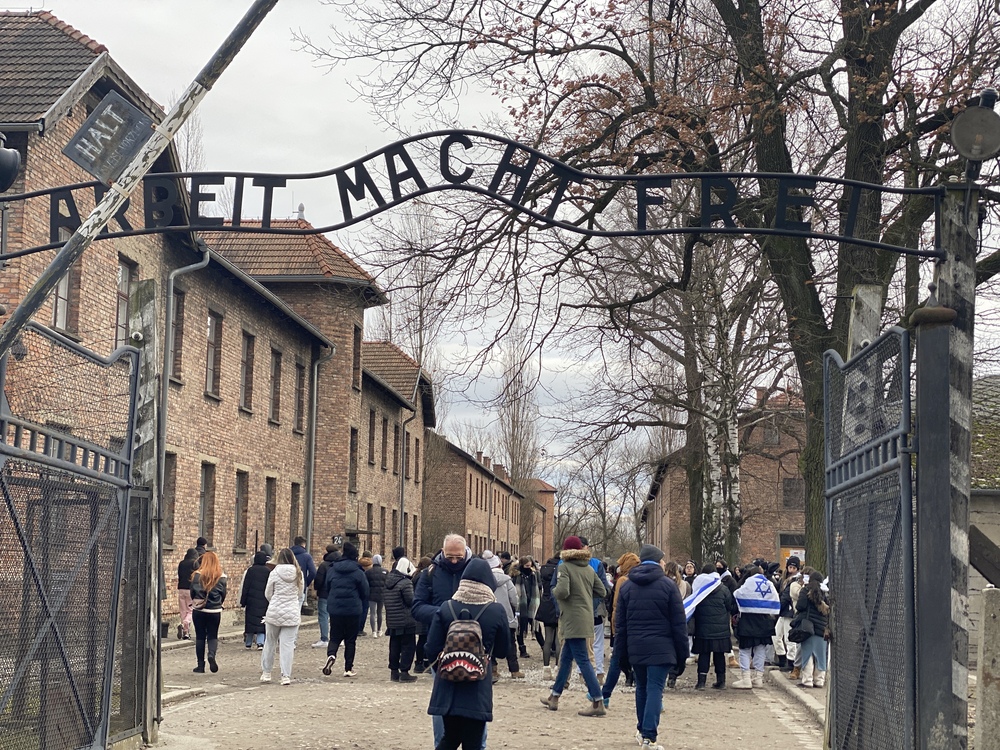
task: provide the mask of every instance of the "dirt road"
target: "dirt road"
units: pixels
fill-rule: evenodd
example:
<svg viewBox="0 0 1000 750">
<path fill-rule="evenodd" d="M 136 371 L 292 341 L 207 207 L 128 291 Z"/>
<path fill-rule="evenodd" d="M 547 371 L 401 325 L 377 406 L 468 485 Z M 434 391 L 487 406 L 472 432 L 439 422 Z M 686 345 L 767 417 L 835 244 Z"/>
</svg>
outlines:
<svg viewBox="0 0 1000 750">
<path fill-rule="evenodd" d="M 259 651 L 246 651 L 238 641 L 220 645 L 218 674 L 193 674 L 194 654 L 191 648 L 163 653 L 165 685 L 204 687 L 207 694 L 164 708 L 160 747 L 171 750 L 428 750 L 432 747 L 431 722 L 426 712 L 431 686 L 430 675 L 412 684 L 391 683 L 386 665 L 389 639 L 359 638 L 356 679 L 344 678 L 340 669 L 328 678 L 320 673 L 326 652 L 309 648 L 316 630 L 305 631 L 296 654 L 293 685 L 259 684 Z M 820 750 L 823 733 L 799 706 L 774 687 L 751 691 L 694 691 L 693 667 L 688 667 L 676 690 L 667 692 L 659 742 L 672 750 Z M 490 750 L 624 750 L 635 747 L 634 692 L 618 687 L 606 718 L 586 718 L 575 715 L 585 704 L 583 683 L 575 677 L 557 712 L 547 711 L 538 700 L 548 692 L 549 683 L 543 683 L 538 647 L 533 645 L 531 659 L 521 661 L 526 680 L 510 680 L 503 665 L 494 696 L 494 721 L 488 726 Z"/>
</svg>

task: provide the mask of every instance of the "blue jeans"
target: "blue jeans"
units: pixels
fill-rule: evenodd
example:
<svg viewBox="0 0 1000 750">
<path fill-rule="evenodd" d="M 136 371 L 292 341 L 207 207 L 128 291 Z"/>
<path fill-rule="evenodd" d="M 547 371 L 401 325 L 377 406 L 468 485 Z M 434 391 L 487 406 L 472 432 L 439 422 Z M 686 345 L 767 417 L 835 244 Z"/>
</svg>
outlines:
<svg viewBox="0 0 1000 750">
<path fill-rule="evenodd" d="M 827 671 L 827 658 L 828 646 L 822 635 L 813 635 L 800 645 L 801 661 L 801 666 L 805 668 L 810 658 L 815 659 L 815 664 L 814 668 L 821 671 Z"/>
<path fill-rule="evenodd" d="M 317 607 L 320 636 L 320 640 L 327 642 L 329 641 L 330 622 L 328 608 L 328 600 L 322 597 L 317 599 Z"/>
<path fill-rule="evenodd" d="M 256 634 L 244 633 L 244 641 L 245 647 L 249 648 L 256 642 L 257 645 L 263 647 L 265 640 L 265 633 L 260 633 Z"/>
<path fill-rule="evenodd" d="M 666 665 L 640 665 L 632 664 L 635 679 L 637 727 L 643 738 L 655 741 L 657 737 L 657 731 L 661 713 L 663 691 L 670 667 Z"/>
<path fill-rule="evenodd" d="M 619 680 L 622 671 L 620 654 L 622 649 L 617 647 L 613 647 L 608 670 L 602 690 L 602 696 L 605 701 L 609 700 Z"/>
<path fill-rule="evenodd" d="M 439 745 L 444 736 L 445 730 L 443 717 L 439 715 L 432 715 L 432 723 L 434 739 L 434 745 L 435 749 Z M 486 750 L 487 746 L 488 730 L 489 721 L 484 726 L 481 750 Z"/>
<path fill-rule="evenodd" d="M 562 651 L 560 656 L 559 669 L 554 683 L 552 687 L 552 694 L 560 696 L 567 684 L 574 661 L 579 666 L 590 696 L 595 700 L 602 695 L 601 688 L 590 660 L 587 647 L 587 642 L 585 638 L 572 638 L 564 640 Z"/>
</svg>

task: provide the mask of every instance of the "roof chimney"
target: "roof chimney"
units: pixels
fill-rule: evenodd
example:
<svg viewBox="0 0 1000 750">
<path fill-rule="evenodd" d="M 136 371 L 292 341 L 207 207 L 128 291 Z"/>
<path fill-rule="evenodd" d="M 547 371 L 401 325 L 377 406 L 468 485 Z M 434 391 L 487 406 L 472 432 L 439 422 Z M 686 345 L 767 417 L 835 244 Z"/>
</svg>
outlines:
<svg viewBox="0 0 1000 750">
<path fill-rule="evenodd" d="M 491 468 L 490 457 L 488 456 L 483 456 L 482 461 L 483 464 L 488 471 Z"/>
<path fill-rule="evenodd" d="M 305 220 L 304 208 L 304 204 L 300 203 L 298 206 L 296 218 L 300 220 Z"/>
<path fill-rule="evenodd" d="M 482 451 L 477 451 L 476 454 L 476 458 L 477 462 L 482 463 L 483 461 L 483 456 Z"/>
</svg>

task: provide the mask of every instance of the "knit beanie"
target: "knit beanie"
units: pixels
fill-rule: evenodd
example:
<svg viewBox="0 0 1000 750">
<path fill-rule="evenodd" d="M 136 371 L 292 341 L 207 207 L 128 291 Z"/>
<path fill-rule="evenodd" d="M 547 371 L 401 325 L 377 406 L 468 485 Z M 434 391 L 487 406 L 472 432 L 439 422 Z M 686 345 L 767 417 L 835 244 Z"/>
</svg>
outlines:
<svg viewBox="0 0 1000 750">
<path fill-rule="evenodd" d="M 664 555 L 660 549 L 654 545 L 650 544 L 643 544 L 640 549 L 639 554 L 639 558 L 641 562 L 653 562 L 658 563 L 663 559 Z"/>
<path fill-rule="evenodd" d="M 489 550 L 485 550 L 482 554 L 482 559 L 487 562 L 491 569 L 501 567 L 501 562 L 500 558 L 496 556 L 493 552 Z"/>
<path fill-rule="evenodd" d="M 383 560 L 381 555 L 375 554 L 372 559 L 374 565 L 378 565 L 381 566 Z"/>
<path fill-rule="evenodd" d="M 358 551 L 357 547 L 353 544 L 349 542 L 344 542 L 342 553 L 344 558 L 357 561 L 358 559 Z"/>
<path fill-rule="evenodd" d="M 564 541 L 562 549 L 565 550 L 583 550 L 583 544 L 578 536 L 569 536 Z"/>
<path fill-rule="evenodd" d="M 406 552 L 404 547 L 401 545 L 393 548 L 392 551 L 392 558 L 398 560 L 406 556 Z"/>
</svg>

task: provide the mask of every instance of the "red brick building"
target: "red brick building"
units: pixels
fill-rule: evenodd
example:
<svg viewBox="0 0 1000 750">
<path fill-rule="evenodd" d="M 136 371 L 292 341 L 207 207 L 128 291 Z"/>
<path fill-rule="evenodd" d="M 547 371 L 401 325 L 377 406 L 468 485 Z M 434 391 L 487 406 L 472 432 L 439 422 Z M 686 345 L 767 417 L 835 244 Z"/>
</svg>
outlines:
<svg viewBox="0 0 1000 750">
<path fill-rule="evenodd" d="M 434 432 L 428 431 L 426 437 L 424 494 L 423 551 L 432 554 L 439 549 L 445 534 L 456 533 L 465 537 L 470 548 L 477 554 L 485 550 L 508 551 L 515 557 L 520 554 L 520 516 L 524 495 L 513 487 L 503 466 L 492 464 L 489 457 L 479 453 L 473 456 Z"/>
<path fill-rule="evenodd" d="M 531 541 L 530 550 L 524 550 L 537 561 L 543 562 L 556 552 L 556 543 L 554 539 L 554 520 L 555 498 L 558 489 L 541 479 L 535 478 L 529 481 L 529 487 L 526 493 L 532 501 L 534 512 L 534 517 L 531 529 Z"/>
<path fill-rule="evenodd" d="M 801 400 L 780 394 L 769 399 L 758 417 L 753 422 L 741 424 L 740 492 L 743 521 L 741 532 L 741 549 L 738 561 L 743 562 L 759 557 L 782 562 L 791 553 L 804 553 L 804 531 L 805 485 L 798 468 L 799 455 L 804 441 L 804 412 Z M 668 557 L 682 563 L 691 557 L 690 501 L 687 476 L 688 452 L 683 448 L 666 457 L 657 467 L 643 513 L 646 540 L 660 547 Z"/>
</svg>

